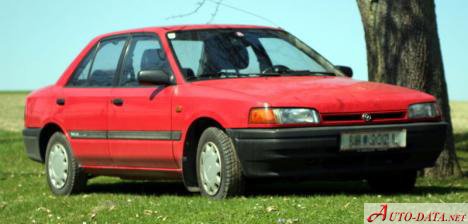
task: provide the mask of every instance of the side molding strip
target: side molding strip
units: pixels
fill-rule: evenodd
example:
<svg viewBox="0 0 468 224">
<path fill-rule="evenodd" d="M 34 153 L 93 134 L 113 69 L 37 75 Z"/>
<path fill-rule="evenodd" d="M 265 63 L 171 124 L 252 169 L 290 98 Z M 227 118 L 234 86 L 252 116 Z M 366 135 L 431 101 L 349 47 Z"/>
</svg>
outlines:
<svg viewBox="0 0 468 224">
<path fill-rule="evenodd" d="M 70 131 L 70 137 L 73 139 L 107 139 L 107 132 L 105 131 Z"/>
<path fill-rule="evenodd" d="M 112 139 L 133 140 L 180 140 L 181 136 L 181 131 L 70 131 L 70 135 L 72 139 Z"/>
</svg>

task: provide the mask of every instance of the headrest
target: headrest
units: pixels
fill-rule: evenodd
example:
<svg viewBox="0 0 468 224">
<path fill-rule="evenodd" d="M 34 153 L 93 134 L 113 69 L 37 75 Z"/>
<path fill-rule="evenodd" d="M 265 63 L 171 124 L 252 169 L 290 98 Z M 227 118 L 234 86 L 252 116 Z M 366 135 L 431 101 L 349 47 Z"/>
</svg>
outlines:
<svg viewBox="0 0 468 224">
<path fill-rule="evenodd" d="M 89 78 L 89 85 L 92 86 L 112 86 L 113 78 L 115 74 L 115 70 L 95 70 L 91 75 Z"/>
<path fill-rule="evenodd" d="M 166 59 L 164 53 L 162 49 L 147 49 L 149 50 L 145 50 L 142 56 L 141 65 L 141 70 L 162 70 L 164 67 L 165 61 Z"/>
</svg>

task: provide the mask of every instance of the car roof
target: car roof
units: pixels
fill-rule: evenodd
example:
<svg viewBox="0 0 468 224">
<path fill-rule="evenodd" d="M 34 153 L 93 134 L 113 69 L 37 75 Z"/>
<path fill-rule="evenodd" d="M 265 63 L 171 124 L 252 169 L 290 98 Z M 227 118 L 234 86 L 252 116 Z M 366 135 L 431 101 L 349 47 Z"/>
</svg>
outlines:
<svg viewBox="0 0 468 224">
<path fill-rule="evenodd" d="M 253 25 L 246 25 L 224 24 L 194 24 L 190 25 L 185 25 L 163 26 L 148 27 L 142 28 L 132 29 L 119 31 L 108 33 L 99 36 L 95 39 L 100 39 L 111 36 L 118 35 L 133 33 L 150 32 L 160 32 L 164 33 L 185 30 L 194 30 L 217 29 L 274 29 L 278 30 L 282 28 L 276 27 L 263 26 Z"/>
</svg>

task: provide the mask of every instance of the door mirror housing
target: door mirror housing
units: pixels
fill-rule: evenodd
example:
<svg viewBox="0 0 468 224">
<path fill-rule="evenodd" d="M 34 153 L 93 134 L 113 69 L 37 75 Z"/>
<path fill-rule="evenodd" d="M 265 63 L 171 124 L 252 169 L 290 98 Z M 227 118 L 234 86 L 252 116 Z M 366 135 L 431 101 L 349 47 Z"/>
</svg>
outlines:
<svg viewBox="0 0 468 224">
<path fill-rule="evenodd" d="M 170 78 L 168 74 L 162 70 L 143 70 L 138 73 L 138 82 L 141 84 L 145 84 L 164 85 L 168 85 L 172 84 Z"/>
<path fill-rule="evenodd" d="M 353 76 L 353 71 L 351 67 L 345 66 L 336 66 L 334 67 L 346 76 L 352 78 Z"/>
</svg>

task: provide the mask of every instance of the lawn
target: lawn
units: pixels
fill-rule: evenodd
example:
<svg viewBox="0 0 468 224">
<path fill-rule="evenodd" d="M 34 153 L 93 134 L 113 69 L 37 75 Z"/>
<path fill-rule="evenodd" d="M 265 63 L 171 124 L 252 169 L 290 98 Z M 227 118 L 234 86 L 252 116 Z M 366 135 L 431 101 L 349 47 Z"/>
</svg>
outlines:
<svg viewBox="0 0 468 224">
<path fill-rule="evenodd" d="M 172 223 L 335 223 L 361 223 L 363 218 L 363 203 L 371 202 L 468 202 L 468 178 L 441 180 L 422 178 L 418 179 L 416 190 L 409 194 L 383 195 L 373 192 L 362 182 L 313 182 L 296 184 L 292 187 L 285 184 L 278 184 L 274 186 L 258 186 L 244 197 L 218 201 L 209 200 L 198 195 L 187 193 L 181 183 L 155 182 L 135 182 L 105 177 L 94 178 L 89 182 L 87 191 L 79 195 L 68 197 L 55 197 L 48 190 L 42 165 L 31 161 L 25 155 L 20 131 L 22 127 L 24 93 L 0 93 L 0 223 Z M 468 171 L 468 103 L 454 102 L 451 107 L 456 137 L 456 143 L 461 164 L 465 171 Z"/>
</svg>

